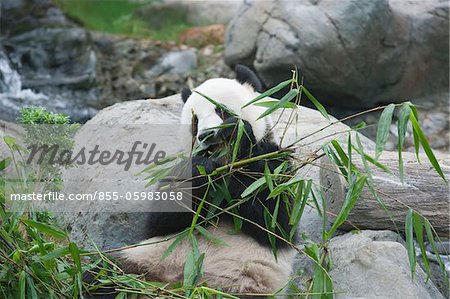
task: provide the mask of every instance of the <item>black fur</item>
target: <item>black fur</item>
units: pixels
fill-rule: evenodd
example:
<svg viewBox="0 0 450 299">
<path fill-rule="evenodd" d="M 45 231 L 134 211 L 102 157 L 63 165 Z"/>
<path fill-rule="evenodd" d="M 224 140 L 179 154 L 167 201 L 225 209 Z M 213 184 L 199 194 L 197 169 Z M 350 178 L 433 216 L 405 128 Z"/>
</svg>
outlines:
<svg viewBox="0 0 450 299">
<path fill-rule="evenodd" d="M 192 93 L 193 92 L 189 89 L 190 88 L 184 87 L 181 92 L 181 96 L 184 103 L 185 103 Z"/>
<path fill-rule="evenodd" d="M 236 79 L 239 83 L 244 84 L 246 83 L 251 85 L 254 89 L 255 91 L 260 92 L 263 90 L 262 83 L 255 73 L 249 68 L 246 66 L 239 64 L 235 65 Z"/>
</svg>

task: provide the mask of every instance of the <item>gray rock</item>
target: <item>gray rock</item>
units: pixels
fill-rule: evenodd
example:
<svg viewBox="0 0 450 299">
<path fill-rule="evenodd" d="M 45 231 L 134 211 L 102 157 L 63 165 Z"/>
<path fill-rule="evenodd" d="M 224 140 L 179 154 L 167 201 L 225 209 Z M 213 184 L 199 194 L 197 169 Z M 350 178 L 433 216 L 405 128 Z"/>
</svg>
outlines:
<svg viewBox="0 0 450 299">
<path fill-rule="evenodd" d="M 442 92 L 448 93 L 448 53 L 449 39 L 448 2 L 436 0 L 424 1 L 392 1 L 387 0 L 365 1 L 350 0 L 338 1 L 306 0 L 296 1 L 273 0 L 245 2 L 229 25 L 226 36 L 225 60 L 230 66 L 239 63 L 251 64 L 269 87 L 290 76 L 290 70 L 296 65 L 307 85 L 319 99 L 337 106 L 359 107 L 369 107 L 381 102 L 401 101 L 415 97 L 424 97 L 428 100 L 439 94 L 442 99 Z"/>
<path fill-rule="evenodd" d="M 155 78 L 164 75 L 172 75 L 186 77 L 190 71 L 197 67 L 197 56 L 194 49 L 189 50 L 175 51 L 168 53 L 159 59 L 153 67 L 143 74 L 145 77 L 154 79 Z"/>
<path fill-rule="evenodd" d="M 69 228 L 73 239 L 87 247 L 92 248 L 92 241 L 101 248 L 116 248 L 128 244 L 132 244 L 147 238 L 152 229 L 148 225 L 151 219 L 147 213 L 149 207 L 134 202 L 126 203 L 126 207 L 118 205 L 124 202 L 110 203 L 97 202 L 72 203 L 50 207 Z M 114 105 L 99 112 L 93 119 L 89 120 L 77 134 L 75 140 L 77 145 L 75 151 L 86 144 L 88 149 L 97 144 L 104 148 L 125 150 L 130 149 L 133 141 L 145 141 L 146 129 L 150 130 L 152 126 L 158 128 L 158 124 L 165 127 L 178 124 L 178 112 L 181 106 L 181 99 L 179 95 L 160 100 L 148 100 L 130 101 Z M 148 191 L 154 190 L 153 187 L 144 188 L 143 176 L 135 176 L 144 166 L 132 168 L 128 171 L 123 171 L 123 166 L 92 164 L 68 169 L 64 172 L 65 194 L 93 194 L 98 191 L 107 191 L 118 192 L 124 196 L 125 192 Z M 158 145 L 169 142 L 175 150 L 175 143 L 169 134 L 156 138 L 154 134 L 149 132 L 150 140 Z M 149 205 L 148 201 L 141 204 Z"/>
<path fill-rule="evenodd" d="M 329 247 L 333 264 L 330 274 L 333 279 L 337 298 L 415 298 L 419 299 L 430 298 L 444 298 L 432 282 L 425 283 L 425 272 L 417 265 L 414 278 L 411 280 L 407 251 L 401 243 L 401 238 L 395 233 L 388 231 L 362 231 L 356 234 L 350 233 L 335 237 L 331 241 Z"/>
<path fill-rule="evenodd" d="M 105 212 L 106 207 L 95 203 L 90 203 L 82 206 L 70 206 L 69 210 L 62 207 L 54 209 L 72 230 L 71 238 L 87 246 L 92 244 L 88 240 L 92 239 L 101 248 L 108 248 L 121 246 L 142 240 L 151 228 L 145 225 L 150 219 L 144 214 L 126 212 L 110 213 Z M 180 95 L 174 95 L 163 99 L 132 101 L 117 104 L 104 109 L 84 126 L 98 126 L 98 130 L 87 131 L 82 129 L 76 136 L 76 144 L 82 144 L 88 140 L 93 140 L 102 145 L 112 144 L 117 148 L 129 148 L 129 138 L 141 138 L 139 131 L 129 130 L 125 135 L 100 134 L 107 126 L 118 127 L 128 124 L 138 124 L 145 125 L 156 124 L 175 125 L 173 130 L 177 131 L 182 104 Z M 99 165 L 92 165 L 68 169 L 64 174 L 65 188 L 65 193 L 92 193 L 99 190 L 106 190 L 113 191 L 120 185 L 124 190 L 135 188 L 136 180 L 126 181 L 128 174 Z M 299 115 L 297 124 L 291 124 L 283 140 L 283 144 L 287 145 L 328 125 L 331 121 L 327 120 L 317 111 L 302 107 L 297 111 Z M 337 124 L 317 133 L 314 137 L 305 138 L 297 149 L 297 154 L 300 158 L 305 157 L 318 148 L 325 142 L 335 137 L 333 133 L 347 129 L 345 125 Z M 314 209 L 309 207 L 305 209 L 300 230 L 317 242 L 321 237 L 322 220 Z M 318 181 L 319 167 L 314 165 L 308 165 L 300 169 L 299 175 Z M 289 117 L 288 111 L 284 113 L 275 129 L 275 135 L 282 136 Z M 362 137 L 365 146 L 372 147 L 374 143 Z M 175 142 L 166 135 L 161 142 L 169 139 L 174 147 Z M 136 207 L 136 212 L 144 209 Z M 281 114 L 275 114 L 275 120 Z"/>
</svg>

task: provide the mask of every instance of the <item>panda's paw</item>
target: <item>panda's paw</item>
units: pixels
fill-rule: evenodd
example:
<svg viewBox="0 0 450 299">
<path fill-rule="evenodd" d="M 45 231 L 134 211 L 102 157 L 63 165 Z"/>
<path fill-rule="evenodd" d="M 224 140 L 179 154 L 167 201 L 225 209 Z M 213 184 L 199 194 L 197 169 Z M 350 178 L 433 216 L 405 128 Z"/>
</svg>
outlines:
<svg viewBox="0 0 450 299">
<path fill-rule="evenodd" d="M 199 176 L 203 170 L 208 174 L 212 173 L 214 170 L 220 166 L 216 161 L 210 158 L 202 156 L 193 156 L 191 160 L 192 168 L 192 176 Z"/>
</svg>

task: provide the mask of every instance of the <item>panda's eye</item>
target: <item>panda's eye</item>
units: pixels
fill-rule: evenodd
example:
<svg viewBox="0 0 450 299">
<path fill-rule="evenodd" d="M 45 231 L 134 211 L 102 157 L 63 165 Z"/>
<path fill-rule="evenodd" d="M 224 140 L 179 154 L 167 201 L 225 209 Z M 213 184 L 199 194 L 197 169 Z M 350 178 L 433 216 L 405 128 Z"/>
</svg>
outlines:
<svg viewBox="0 0 450 299">
<path fill-rule="evenodd" d="M 216 107 L 215 110 L 216 114 L 223 120 L 227 119 L 228 118 L 232 116 L 229 113 L 218 107 Z"/>
</svg>

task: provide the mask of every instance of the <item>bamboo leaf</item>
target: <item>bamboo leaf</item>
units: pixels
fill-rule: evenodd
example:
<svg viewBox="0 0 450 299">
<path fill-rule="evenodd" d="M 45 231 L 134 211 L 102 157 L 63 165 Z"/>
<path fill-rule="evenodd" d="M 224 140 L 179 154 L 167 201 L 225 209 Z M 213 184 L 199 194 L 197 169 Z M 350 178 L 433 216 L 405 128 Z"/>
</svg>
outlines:
<svg viewBox="0 0 450 299">
<path fill-rule="evenodd" d="M 443 180 L 447 182 L 447 181 L 443 172 L 430 146 L 429 145 L 425 135 L 420 126 L 414 114 L 410 114 L 410 119 L 414 130 L 417 134 L 421 145 L 425 152 L 430 162 L 434 168 L 442 178 Z"/>
<path fill-rule="evenodd" d="M 229 114 L 233 116 L 237 116 L 237 114 L 224 105 L 217 102 L 211 98 L 198 91 L 193 91 L 196 93 L 200 95 L 211 103 L 215 106 L 221 109 Z"/>
<path fill-rule="evenodd" d="M 300 219 L 303 210 L 305 204 L 306 206 L 306 202 L 303 202 L 303 196 L 302 198 L 303 191 L 304 181 L 300 181 L 297 185 L 295 191 L 295 196 L 291 214 L 290 217 L 289 224 L 293 225 L 297 223 Z"/>
<path fill-rule="evenodd" d="M 316 210 L 320 217 L 324 219 L 325 222 L 326 218 L 326 213 L 325 205 L 323 205 L 324 199 L 322 192 L 320 190 L 318 193 L 321 199 L 322 205 L 322 210 L 320 205 L 317 199 L 316 192 L 315 193 L 313 189 L 313 192 L 311 192 L 312 198 L 312 200 L 316 208 Z M 323 213 L 322 211 L 323 208 Z"/>
<path fill-rule="evenodd" d="M 423 227 L 422 216 L 414 212 L 413 217 L 413 224 L 417 242 L 419 246 L 421 252 L 422 260 L 426 274 L 426 278 L 425 282 L 427 282 L 430 276 L 430 267 L 426 252 L 423 235 Z"/>
<path fill-rule="evenodd" d="M 51 226 L 46 224 L 31 220 L 22 218 L 21 221 L 26 224 L 37 229 L 39 231 L 46 234 L 56 238 L 59 239 L 63 239 L 67 237 L 66 233 Z"/>
<path fill-rule="evenodd" d="M 290 179 L 290 180 L 275 187 L 269 195 L 268 198 L 270 198 L 274 197 L 278 195 L 289 188 L 291 186 L 298 183 L 299 182 L 305 180 L 302 178 L 298 177 L 294 177 Z"/>
<path fill-rule="evenodd" d="M 344 167 L 348 170 L 345 172 L 350 173 L 349 170 L 356 172 L 357 172 L 356 166 L 351 162 L 351 159 L 344 151 L 337 140 L 332 140 L 331 143 L 336 151 L 342 163 L 342 167 Z M 348 152 L 351 153 L 351 151 Z"/>
<path fill-rule="evenodd" d="M 272 191 L 274 187 L 274 184 L 271 175 L 270 170 L 267 163 L 265 163 L 264 174 L 265 181 L 267 186 L 268 186 L 269 190 Z"/>
<path fill-rule="evenodd" d="M 0 171 L 2 171 L 8 167 L 12 161 L 12 158 L 10 157 L 8 157 L 0 161 Z"/>
<path fill-rule="evenodd" d="M 390 169 L 386 166 L 379 162 L 373 157 L 362 151 L 362 144 L 361 147 L 359 149 L 352 145 L 352 148 L 364 159 L 382 170 L 387 173 L 392 173 Z M 359 138 L 356 134 L 357 141 L 357 143 Z M 361 144 L 360 140 L 359 143 Z"/>
<path fill-rule="evenodd" d="M 273 228 L 275 228 L 277 223 L 278 214 L 280 201 L 280 199 L 278 196 L 276 203 L 272 217 L 271 226 Z"/>
<path fill-rule="evenodd" d="M 366 185 L 368 186 L 369 190 L 383 210 L 389 217 L 396 229 L 397 226 L 391 212 L 387 208 L 383 200 L 379 197 L 378 193 L 375 189 L 373 182 L 372 172 L 368 165 L 368 161 L 376 165 L 378 164 L 382 167 L 386 168 L 386 172 L 390 173 L 390 170 L 383 165 L 364 153 L 362 144 L 359 137 L 359 133 L 356 133 L 356 140 L 359 150 L 355 149 L 360 155 L 365 169 L 365 173 L 367 176 Z M 398 228 L 397 231 L 398 233 Z"/>
<path fill-rule="evenodd" d="M 76 272 L 74 276 L 74 298 L 78 298 L 78 293 L 79 295 L 82 291 L 82 283 L 81 278 L 82 270 L 81 263 L 80 252 L 76 244 L 70 241 L 69 246 L 69 250 L 75 265 Z"/>
<path fill-rule="evenodd" d="M 169 256 L 173 251 L 181 242 L 186 236 L 188 231 L 186 229 L 184 232 L 180 233 L 180 235 L 173 241 L 169 247 L 165 250 L 160 259 L 163 260 Z"/>
<path fill-rule="evenodd" d="M 287 86 L 294 82 L 293 78 L 280 83 L 276 86 L 266 91 L 247 103 L 241 108 L 244 108 L 264 98 L 269 97 Z"/>
<path fill-rule="evenodd" d="M 143 169 L 143 170 L 136 174 L 137 175 L 139 175 L 145 172 L 148 172 L 153 169 L 164 164 L 171 162 L 177 159 L 177 158 L 181 158 L 182 154 L 180 154 L 176 156 L 170 156 L 162 159 L 157 162 L 159 163 L 152 163 Z"/>
<path fill-rule="evenodd" d="M 228 246 L 228 244 L 222 240 L 215 237 L 206 229 L 203 227 L 199 225 L 197 227 L 196 225 L 196 230 L 202 235 L 210 242 L 214 244 L 219 245 Z"/>
<path fill-rule="evenodd" d="M 287 162 L 288 161 L 285 161 L 281 163 L 278 167 L 274 169 L 274 174 L 278 174 L 276 175 L 280 174 L 281 171 L 288 165 Z"/>
<path fill-rule="evenodd" d="M 326 155 L 330 160 L 331 161 L 338 166 L 338 168 L 346 179 L 347 181 L 348 179 L 348 175 L 346 169 L 346 168 L 336 154 L 332 148 L 331 145 L 327 145 L 323 147 L 323 150 Z"/>
<path fill-rule="evenodd" d="M 233 223 L 235 232 L 239 233 L 241 231 L 243 223 L 243 220 L 241 218 L 233 216 Z"/>
<path fill-rule="evenodd" d="M 296 195 L 289 222 L 292 226 L 290 233 L 290 239 L 292 239 L 300 221 L 302 216 L 309 196 L 311 192 L 312 184 L 312 180 L 308 180 L 305 187 L 305 181 L 301 181 L 298 185 L 295 193 Z"/>
<path fill-rule="evenodd" d="M 410 266 L 411 276 L 413 280 L 414 276 L 416 264 L 416 254 L 414 245 L 413 230 L 414 226 L 413 225 L 413 213 L 414 213 L 412 209 L 409 209 L 405 222 L 405 231 L 407 246 L 407 250 Z"/>
<path fill-rule="evenodd" d="M 21 299 L 25 299 L 26 281 L 26 273 L 24 270 L 20 272 L 19 279 L 19 298 Z"/>
<path fill-rule="evenodd" d="M 189 287 L 193 285 L 196 269 L 195 265 L 196 263 L 195 257 L 193 252 L 193 248 L 189 250 L 186 256 L 186 259 L 184 269 L 184 280 L 183 284 L 185 287 Z"/>
<path fill-rule="evenodd" d="M 354 174 L 351 180 L 350 179 L 350 184 L 342 207 L 333 224 L 329 232 L 327 233 L 329 237 L 344 223 L 354 206 L 356 202 L 359 198 L 364 186 L 367 178 L 363 176 L 358 179 Z"/>
<path fill-rule="evenodd" d="M 395 104 L 391 104 L 384 108 L 384 109 L 379 119 L 377 130 L 376 142 L 376 146 L 375 150 L 376 154 L 376 159 L 379 159 L 378 158 L 383 151 L 385 147 L 385 145 L 388 139 L 390 125 L 391 127 L 393 113 L 395 108 Z"/>
<path fill-rule="evenodd" d="M 397 150 L 398 148 L 399 168 L 399 174 L 400 180 L 403 184 L 404 178 L 404 171 L 402 153 L 407 129 L 407 125 L 410 115 L 411 111 L 409 103 L 403 103 L 400 109 L 397 122 L 398 134 L 398 143 Z"/>
<path fill-rule="evenodd" d="M 267 233 L 267 236 L 269 240 L 269 242 L 271 246 L 272 252 L 275 258 L 275 260 L 277 260 L 276 241 L 275 237 L 273 234 Z M 267 209 L 265 209 L 263 213 L 263 215 L 265 223 L 266 228 L 269 228 L 270 231 L 273 231 L 270 226 L 271 220 L 271 216 Z"/>
<path fill-rule="evenodd" d="M 442 260 L 435 242 L 431 223 L 427 220 L 429 219 L 424 218 L 423 221 L 427 236 L 429 244 L 430 244 L 432 248 L 441 270 L 444 274 L 446 279 L 448 279 L 448 274 L 445 266 Z"/>
<path fill-rule="evenodd" d="M 234 162 L 236 160 L 239 148 L 239 147 L 245 128 L 243 121 L 240 118 L 238 122 L 237 135 L 236 140 L 235 140 L 233 148 L 232 158 L 232 162 Z"/>
<path fill-rule="evenodd" d="M 256 106 L 265 107 L 267 108 L 272 106 L 280 102 L 278 101 L 268 101 L 264 102 L 256 103 L 254 105 Z M 297 106 L 296 104 L 291 102 L 286 102 L 288 103 L 283 104 L 281 108 L 285 108 L 290 109 L 296 108 Z"/>
<path fill-rule="evenodd" d="M 245 189 L 241 195 L 242 198 L 244 198 L 251 194 L 255 191 L 260 187 L 264 185 L 266 181 L 265 177 L 262 177 L 255 181 Z"/>
<path fill-rule="evenodd" d="M 204 254 L 200 254 L 197 241 L 194 235 L 190 234 L 189 237 L 191 245 L 191 250 L 189 250 L 186 256 L 186 260 L 184 270 L 184 286 L 189 287 L 194 286 L 199 277 L 202 275 L 202 266 L 203 262 Z"/>
<path fill-rule="evenodd" d="M 418 132 L 416 130 L 413 125 L 413 134 L 415 150 L 416 156 L 418 161 L 420 162 L 419 151 L 420 145 Z M 416 107 L 410 103 L 409 102 L 409 106 L 412 113 L 410 114 L 410 118 L 411 120 L 411 115 L 413 115 L 417 121 L 418 119 L 418 113 Z"/>
<path fill-rule="evenodd" d="M 318 110 L 325 118 L 329 120 L 329 115 L 324 107 L 304 86 L 301 86 L 301 90 L 304 92 L 307 97 L 314 105 Z"/>
<path fill-rule="evenodd" d="M 292 89 L 284 96 L 278 101 L 275 101 L 275 104 L 274 104 L 268 108 L 265 112 L 260 115 L 257 119 L 258 120 L 266 116 L 283 107 L 283 105 L 287 103 L 293 99 L 294 98 L 295 98 L 298 93 L 298 90 L 296 89 Z"/>
<path fill-rule="evenodd" d="M 80 252 L 76 244 L 72 242 L 70 242 L 69 245 L 69 251 L 73 259 L 76 266 L 77 270 L 81 271 L 81 263 Z"/>
<path fill-rule="evenodd" d="M 10 149 L 12 149 L 16 143 L 17 142 L 16 138 L 9 136 L 4 136 L 3 139 L 4 141 Z"/>
<path fill-rule="evenodd" d="M 58 258 L 69 254 L 70 253 L 69 248 L 68 246 L 64 246 L 66 247 L 59 248 L 50 252 L 47 254 L 41 257 L 40 260 L 45 261 L 46 261 Z"/>
<path fill-rule="evenodd" d="M 26 283 L 28 287 L 29 292 L 32 299 L 38 299 L 38 295 L 37 294 L 35 285 L 32 278 L 28 275 L 26 277 Z"/>
</svg>

